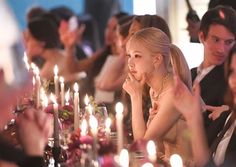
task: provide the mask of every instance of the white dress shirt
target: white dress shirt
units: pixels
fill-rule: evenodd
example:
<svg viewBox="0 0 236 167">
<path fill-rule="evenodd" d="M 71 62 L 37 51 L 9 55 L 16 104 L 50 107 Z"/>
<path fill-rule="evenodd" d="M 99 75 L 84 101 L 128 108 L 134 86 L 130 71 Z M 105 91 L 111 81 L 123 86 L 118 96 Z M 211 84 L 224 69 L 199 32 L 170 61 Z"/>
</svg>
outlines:
<svg viewBox="0 0 236 167">
<path fill-rule="evenodd" d="M 228 146 L 228 145 L 233 133 L 236 126 L 236 120 L 235 120 L 226 132 L 221 140 L 218 145 L 216 151 L 213 155 L 213 158 L 215 165 L 219 166 L 220 165 L 224 162 L 226 150 Z M 228 116 L 228 117 L 226 122 L 226 124 L 229 119 L 232 113 Z"/>
<path fill-rule="evenodd" d="M 197 75 L 194 81 L 195 83 L 196 81 L 199 82 L 215 67 L 215 65 L 212 65 L 208 67 L 204 68 L 202 68 L 202 63 L 197 69 Z"/>
</svg>

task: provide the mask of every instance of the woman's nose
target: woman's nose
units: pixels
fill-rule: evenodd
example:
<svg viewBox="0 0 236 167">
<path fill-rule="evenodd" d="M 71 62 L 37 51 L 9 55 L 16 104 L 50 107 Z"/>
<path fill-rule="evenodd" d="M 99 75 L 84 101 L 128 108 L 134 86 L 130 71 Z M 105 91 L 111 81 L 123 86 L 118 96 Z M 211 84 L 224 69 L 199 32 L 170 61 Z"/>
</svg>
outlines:
<svg viewBox="0 0 236 167">
<path fill-rule="evenodd" d="M 134 66 L 133 60 L 134 59 L 130 58 L 128 60 L 128 66 L 131 68 L 135 67 Z"/>
</svg>

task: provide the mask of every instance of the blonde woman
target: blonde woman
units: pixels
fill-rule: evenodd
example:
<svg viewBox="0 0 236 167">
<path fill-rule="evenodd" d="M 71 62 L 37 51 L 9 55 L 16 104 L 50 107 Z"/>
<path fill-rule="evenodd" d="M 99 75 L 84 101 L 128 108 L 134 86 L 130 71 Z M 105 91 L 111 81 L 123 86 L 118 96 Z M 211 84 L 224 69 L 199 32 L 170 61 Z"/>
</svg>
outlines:
<svg viewBox="0 0 236 167">
<path fill-rule="evenodd" d="M 175 46 L 170 43 L 170 40 L 166 34 L 159 29 L 151 27 L 141 30 L 132 35 L 126 45 L 126 49 L 128 57 L 128 62 L 129 72 L 128 77 L 122 86 L 130 96 L 132 109 L 132 126 L 134 138 L 136 140 L 141 139 L 162 141 L 164 144 L 164 155 L 167 160 L 172 153 L 179 153 L 187 163 L 190 159 L 189 151 L 184 143 L 188 143 L 187 139 L 183 137 L 186 129 L 186 122 L 182 119 L 181 115 L 177 110 L 173 103 L 173 90 L 174 86 L 173 73 L 175 71 L 190 90 L 191 88 L 191 78 L 189 69 L 181 51 Z M 151 111 L 155 111 L 155 114 L 149 116 L 149 120 L 146 125 L 142 112 L 142 99 L 143 85 L 146 83 L 150 88 L 150 95 L 152 102 L 152 106 Z M 159 149 L 161 143 L 158 143 Z"/>
</svg>

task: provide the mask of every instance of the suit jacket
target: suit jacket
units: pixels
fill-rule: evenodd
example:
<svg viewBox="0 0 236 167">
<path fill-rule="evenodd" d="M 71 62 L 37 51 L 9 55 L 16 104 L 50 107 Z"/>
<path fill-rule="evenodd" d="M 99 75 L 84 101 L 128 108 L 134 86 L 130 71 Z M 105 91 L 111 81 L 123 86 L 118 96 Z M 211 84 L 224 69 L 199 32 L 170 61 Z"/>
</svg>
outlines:
<svg viewBox="0 0 236 167">
<path fill-rule="evenodd" d="M 224 104 L 223 101 L 224 94 L 226 89 L 227 83 L 225 80 L 224 73 L 224 69 L 223 65 L 221 65 L 213 68 L 200 82 L 201 92 L 201 96 L 204 101 L 207 105 L 218 106 Z M 191 69 L 192 80 L 194 81 L 197 75 L 197 68 L 192 68 L 194 69 Z"/>
<path fill-rule="evenodd" d="M 222 167 L 235 167 L 236 165 L 236 128 L 235 128 L 229 143 L 227 148 L 226 150 L 224 163 L 221 165 L 219 166 Z M 213 160 L 211 159 L 207 165 L 204 166 L 206 167 L 215 167 Z"/>
<path fill-rule="evenodd" d="M 206 105 L 219 106 L 223 104 L 224 104 L 224 96 L 226 89 L 227 83 L 224 76 L 224 68 L 223 63 L 222 65 L 216 66 L 200 81 L 201 92 L 201 96 Z M 229 113 L 227 112 L 223 113 L 217 120 L 213 121 L 208 118 L 209 112 L 204 112 L 203 114 L 206 133 L 209 145 L 211 145 L 213 141 L 217 135 L 223 127 L 226 119 Z M 192 68 L 194 69 L 191 69 L 192 80 L 194 81 L 197 75 L 197 68 Z"/>
</svg>

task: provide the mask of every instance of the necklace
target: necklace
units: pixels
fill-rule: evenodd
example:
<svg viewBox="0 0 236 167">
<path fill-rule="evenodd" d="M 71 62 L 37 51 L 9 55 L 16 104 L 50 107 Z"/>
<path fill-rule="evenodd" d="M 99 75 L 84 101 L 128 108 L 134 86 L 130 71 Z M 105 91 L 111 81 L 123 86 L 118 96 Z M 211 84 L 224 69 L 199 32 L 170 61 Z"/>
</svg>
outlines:
<svg viewBox="0 0 236 167">
<path fill-rule="evenodd" d="M 154 99 L 156 102 L 158 100 L 163 90 L 165 83 L 166 82 L 170 75 L 169 71 L 164 77 L 163 75 L 161 87 L 160 88 L 158 92 L 157 94 L 153 89 L 151 96 L 153 100 Z"/>
</svg>

